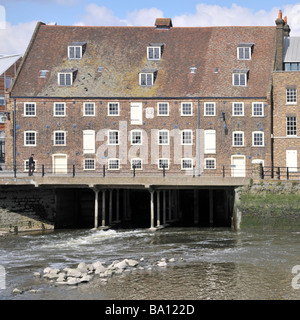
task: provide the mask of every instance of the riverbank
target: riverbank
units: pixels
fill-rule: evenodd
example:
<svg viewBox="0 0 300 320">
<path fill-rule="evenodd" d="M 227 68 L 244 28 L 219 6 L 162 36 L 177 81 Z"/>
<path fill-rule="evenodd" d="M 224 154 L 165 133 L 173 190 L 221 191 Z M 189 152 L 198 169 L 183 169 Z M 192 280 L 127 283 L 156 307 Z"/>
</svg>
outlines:
<svg viewBox="0 0 300 320">
<path fill-rule="evenodd" d="M 293 181 L 291 182 L 287 181 L 283 182 L 279 181 L 266 181 L 262 180 L 254 183 L 252 181 L 248 186 L 240 187 L 236 189 L 237 200 L 236 207 L 239 210 L 241 219 L 240 224 L 240 229 L 243 230 L 251 228 L 253 229 L 272 230 L 281 230 L 300 231 L 300 183 Z"/>
</svg>

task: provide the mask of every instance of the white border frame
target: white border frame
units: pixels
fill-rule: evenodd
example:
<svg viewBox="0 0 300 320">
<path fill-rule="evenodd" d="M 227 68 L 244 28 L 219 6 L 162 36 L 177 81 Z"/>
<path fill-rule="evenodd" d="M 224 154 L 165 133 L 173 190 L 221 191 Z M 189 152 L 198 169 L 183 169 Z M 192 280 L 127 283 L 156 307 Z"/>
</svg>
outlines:
<svg viewBox="0 0 300 320">
<path fill-rule="evenodd" d="M 181 145 L 193 145 L 193 130 L 191 129 L 185 129 L 181 131 Z M 186 132 L 190 132 L 191 134 L 191 143 L 184 143 L 183 138 L 183 133 Z"/>
<path fill-rule="evenodd" d="M 24 102 L 24 117 L 36 117 L 36 112 L 37 114 L 36 109 L 36 102 Z M 26 104 L 33 104 L 35 107 L 35 114 L 33 115 L 26 115 Z"/>
<path fill-rule="evenodd" d="M 207 117 L 215 117 L 216 115 L 216 102 L 204 102 L 204 116 Z M 206 105 L 209 104 L 213 104 L 214 108 L 214 112 L 213 116 L 212 114 L 207 114 L 206 111 Z"/>
<path fill-rule="evenodd" d="M 96 106 L 95 102 L 84 102 L 83 105 L 83 116 L 86 117 L 95 117 L 96 113 Z M 86 108 L 85 110 L 86 104 L 92 104 L 94 107 L 94 113 L 93 115 L 89 114 L 86 114 Z"/>
<path fill-rule="evenodd" d="M 107 133 L 107 145 L 119 145 L 120 143 L 120 131 L 118 130 L 108 130 Z M 117 132 L 118 134 L 118 143 L 111 143 L 110 140 L 110 133 L 113 132 Z"/>
<path fill-rule="evenodd" d="M 68 59 L 71 60 L 78 60 L 82 59 L 83 46 L 81 45 L 68 45 Z M 80 58 L 75 57 L 73 58 L 70 57 L 70 49 L 71 47 L 75 48 L 79 47 L 80 49 Z M 74 52 L 76 52 L 76 49 L 74 49 Z"/>
<path fill-rule="evenodd" d="M 86 171 L 95 171 L 96 169 L 96 162 L 94 158 L 84 158 L 83 161 L 83 170 Z M 91 161 L 90 160 L 94 161 L 94 167 L 93 169 L 87 168 L 86 169 L 86 165 L 85 161 L 87 160 Z"/>
<path fill-rule="evenodd" d="M 163 168 L 160 168 L 159 164 L 160 160 L 167 160 L 168 164 L 168 165 L 165 169 L 165 170 L 169 170 L 170 168 L 170 159 L 168 158 L 158 158 L 158 164 L 157 162 L 158 168 L 159 170 L 163 170 Z"/>
<path fill-rule="evenodd" d="M 262 131 L 253 131 L 252 134 L 252 147 L 265 147 L 265 145 L 264 132 Z M 254 134 L 262 134 L 262 145 L 254 145 Z"/>
<path fill-rule="evenodd" d="M 143 144 L 143 130 L 139 129 L 133 129 L 135 130 L 131 130 L 130 133 L 130 142 L 132 146 L 134 146 L 138 145 L 138 146 Z M 139 143 L 133 143 L 132 134 L 135 132 L 140 132 L 141 134 L 141 142 Z"/>
<path fill-rule="evenodd" d="M 216 170 L 217 165 L 216 164 L 216 158 L 204 158 L 204 169 L 209 170 Z M 212 161 L 213 159 L 214 163 L 214 168 L 207 168 L 207 164 L 206 161 L 208 160 Z"/>
<path fill-rule="evenodd" d="M 158 129 L 157 134 L 157 139 L 158 145 L 170 145 L 170 134 L 169 130 L 165 129 Z M 168 142 L 166 143 L 160 143 L 159 139 L 160 133 L 161 132 L 167 132 L 168 136 Z"/>
<path fill-rule="evenodd" d="M 37 131 L 31 130 L 28 130 L 24 131 L 24 146 L 29 147 L 36 147 L 37 145 Z M 35 135 L 35 144 L 26 144 L 26 133 L 34 133 Z"/>
<path fill-rule="evenodd" d="M 56 117 L 66 117 L 66 103 L 64 102 L 54 102 L 53 105 L 53 116 Z M 64 106 L 64 115 L 56 115 L 55 112 L 55 105 L 58 104 L 63 104 Z"/>
<path fill-rule="evenodd" d="M 107 170 L 116 171 L 120 170 L 120 159 L 118 158 L 109 158 L 107 161 Z M 117 160 L 118 162 L 118 168 L 110 168 L 110 161 L 114 161 Z"/>
<path fill-rule="evenodd" d="M 141 161 L 141 168 L 137 168 L 134 170 L 143 170 L 143 159 L 141 158 L 132 158 L 130 161 L 131 166 L 131 170 L 133 170 L 133 166 L 132 162 L 135 160 Z"/>
<path fill-rule="evenodd" d="M 160 116 L 165 117 L 169 116 L 169 109 L 170 111 L 169 106 L 169 102 L 157 102 L 157 116 Z M 159 111 L 159 105 L 161 104 L 167 104 L 167 114 L 160 114 Z"/>
<path fill-rule="evenodd" d="M 53 146 L 66 146 L 67 144 L 66 139 L 67 141 L 67 131 L 63 130 L 56 130 L 54 131 L 53 132 Z M 64 144 L 56 144 L 56 139 L 55 134 L 60 132 L 63 132 L 64 134 Z"/>
<path fill-rule="evenodd" d="M 252 117 L 264 117 L 264 103 L 262 102 L 252 102 Z M 262 104 L 262 115 L 254 115 L 254 104 Z"/>
<path fill-rule="evenodd" d="M 120 116 L 120 104 L 119 102 L 115 102 L 111 101 L 107 103 L 107 115 L 111 117 L 116 116 Z M 110 104 L 117 104 L 118 106 L 118 114 L 110 114 Z"/>
<path fill-rule="evenodd" d="M 147 60 L 152 61 L 160 61 L 161 59 L 161 53 L 162 49 L 161 51 L 161 46 L 147 46 Z M 154 49 L 157 48 L 159 49 L 159 57 L 158 59 L 152 58 L 153 59 L 149 58 L 149 49 L 152 48 Z"/>
<path fill-rule="evenodd" d="M 181 113 L 181 116 L 186 117 L 193 116 L 193 102 L 189 102 L 188 101 L 184 102 L 181 102 L 181 111 L 180 109 Z M 190 104 L 191 106 L 191 114 L 183 114 L 183 104 Z"/>
<path fill-rule="evenodd" d="M 58 86 L 61 87 L 71 87 L 73 84 L 73 72 L 58 72 Z M 60 84 L 60 75 L 62 74 L 67 75 L 65 74 L 70 74 L 71 78 L 71 83 L 70 85 L 64 84 Z"/>
<path fill-rule="evenodd" d="M 243 117 L 244 115 L 244 111 L 245 107 L 244 106 L 244 102 L 232 102 L 232 116 L 235 117 Z M 242 114 L 234 114 L 234 104 L 242 104 Z"/>
<path fill-rule="evenodd" d="M 245 145 L 245 136 L 244 131 L 233 131 L 232 134 L 232 147 L 244 147 Z M 235 145 L 234 142 L 234 134 L 242 134 L 243 144 L 241 145 Z"/>
</svg>

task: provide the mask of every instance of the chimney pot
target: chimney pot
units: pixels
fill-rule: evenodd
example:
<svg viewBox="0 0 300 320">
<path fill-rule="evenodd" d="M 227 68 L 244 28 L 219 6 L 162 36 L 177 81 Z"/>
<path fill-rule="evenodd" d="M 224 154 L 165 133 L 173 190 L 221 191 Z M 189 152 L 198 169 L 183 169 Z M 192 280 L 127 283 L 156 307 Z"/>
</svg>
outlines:
<svg viewBox="0 0 300 320">
<path fill-rule="evenodd" d="M 283 11 L 279 10 L 278 19 L 282 19 L 282 12 Z"/>
</svg>

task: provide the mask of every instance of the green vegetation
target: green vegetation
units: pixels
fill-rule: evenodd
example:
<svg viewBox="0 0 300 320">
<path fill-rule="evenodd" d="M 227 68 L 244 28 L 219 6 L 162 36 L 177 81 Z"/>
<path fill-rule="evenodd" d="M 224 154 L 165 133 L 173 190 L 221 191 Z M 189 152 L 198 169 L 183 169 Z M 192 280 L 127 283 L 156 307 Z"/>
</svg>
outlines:
<svg viewBox="0 0 300 320">
<path fill-rule="evenodd" d="M 238 207 L 242 214 L 241 229 L 254 228 L 292 230 L 300 230 L 300 184 L 295 182 L 283 182 L 265 183 L 262 181 L 258 184 L 254 184 L 247 187 L 239 188 L 238 192 L 239 192 L 240 199 Z"/>
</svg>

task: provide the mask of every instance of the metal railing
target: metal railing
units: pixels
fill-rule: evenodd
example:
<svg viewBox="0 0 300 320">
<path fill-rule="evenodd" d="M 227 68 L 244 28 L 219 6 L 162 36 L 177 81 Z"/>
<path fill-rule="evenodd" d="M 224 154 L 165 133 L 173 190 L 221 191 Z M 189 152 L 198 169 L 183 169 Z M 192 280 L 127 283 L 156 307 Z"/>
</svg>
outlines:
<svg viewBox="0 0 300 320">
<path fill-rule="evenodd" d="M 106 165 L 98 165 L 93 169 L 87 169 L 78 164 L 62 165 L 60 166 L 56 165 L 55 167 L 51 164 L 38 164 L 34 170 L 33 175 L 42 177 L 49 176 L 63 176 L 78 177 L 91 176 L 104 177 L 108 176 L 111 177 L 115 176 L 134 177 L 147 177 L 151 176 L 162 177 L 170 176 L 193 177 L 218 177 L 222 178 L 233 177 L 252 177 L 258 175 L 257 170 L 253 170 L 253 166 L 243 167 L 239 167 L 232 165 L 223 165 L 215 169 L 208 169 L 204 168 L 200 170 L 194 166 L 189 169 L 182 169 L 180 165 L 176 165 L 171 169 L 165 166 L 158 168 L 154 165 L 144 165 L 142 169 L 135 166 L 131 168 L 121 166 L 119 169 L 108 168 Z M 21 177 L 28 176 L 29 172 L 28 167 L 24 167 L 24 165 L 12 165 L 7 164 L 0 169 L 0 177 Z"/>
<path fill-rule="evenodd" d="M 272 166 L 270 167 L 263 167 L 262 170 L 262 174 L 261 178 L 264 179 L 268 179 L 287 180 L 300 180 L 300 167 L 282 167 Z"/>
</svg>

